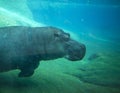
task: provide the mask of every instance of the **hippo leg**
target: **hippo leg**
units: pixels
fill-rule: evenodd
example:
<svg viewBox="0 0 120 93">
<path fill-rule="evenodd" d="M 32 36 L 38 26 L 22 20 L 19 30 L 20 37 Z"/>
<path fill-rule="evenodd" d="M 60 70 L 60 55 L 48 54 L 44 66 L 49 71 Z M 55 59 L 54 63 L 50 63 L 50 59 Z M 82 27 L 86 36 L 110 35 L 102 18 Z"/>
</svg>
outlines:
<svg viewBox="0 0 120 93">
<path fill-rule="evenodd" d="M 18 59 L 13 62 L 15 63 L 16 62 L 18 63 L 14 66 L 18 68 L 16 69 L 20 69 L 21 71 L 18 76 L 21 77 L 28 77 L 33 75 L 34 71 L 39 65 L 39 60 L 40 62 L 39 57 L 35 56 L 24 56 L 26 57 L 19 58 L 19 57 L 15 59 Z"/>
<path fill-rule="evenodd" d="M 21 77 L 28 77 L 33 75 L 34 71 L 39 65 L 39 61 L 35 62 L 34 60 L 32 63 L 32 59 L 29 63 L 28 61 L 29 64 L 24 65 L 19 68 L 21 71 L 18 76 Z"/>
<path fill-rule="evenodd" d="M 28 69 L 21 69 L 21 72 L 17 75 L 20 77 L 28 77 L 33 75 L 34 71 L 34 69 L 30 69 L 26 68 Z"/>
</svg>

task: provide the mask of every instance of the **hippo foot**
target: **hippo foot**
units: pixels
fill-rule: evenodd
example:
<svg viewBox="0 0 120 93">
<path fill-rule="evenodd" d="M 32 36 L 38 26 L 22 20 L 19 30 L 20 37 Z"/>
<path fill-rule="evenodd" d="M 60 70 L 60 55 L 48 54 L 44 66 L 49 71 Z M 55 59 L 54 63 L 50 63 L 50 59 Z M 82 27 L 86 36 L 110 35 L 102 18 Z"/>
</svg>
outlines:
<svg viewBox="0 0 120 93">
<path fill-rule="evenodd" d="M 18 77 L 28 77 L 33 75 L 34 71 L 35 70 L 21 70 L 21 71 L 18 75 Z"/>
</svg>

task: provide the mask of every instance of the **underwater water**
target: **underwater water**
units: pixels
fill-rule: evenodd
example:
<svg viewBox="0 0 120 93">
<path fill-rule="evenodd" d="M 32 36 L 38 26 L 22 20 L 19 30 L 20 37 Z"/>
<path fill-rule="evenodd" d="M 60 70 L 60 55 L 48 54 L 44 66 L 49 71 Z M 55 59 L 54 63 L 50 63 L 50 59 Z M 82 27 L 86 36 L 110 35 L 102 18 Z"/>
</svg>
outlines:
<svg viewBox="0 0 120 93">
<path fill-rule="evenodd" d="M 119 0 L 113 0 L 115 1 L 107 0 L 93 0 L 78 0 L 39 0 L 10 0 L 10 2 L 7 0 L 0 0 L 0 27 L 13 26 L 41 26 L 39 27 L 46 26 L 54 26 L 62 29 L 65 31 L 70 33 L 72 38 L 86 45 L 86 54 L 84 58 L 80 61 L 72 62 L 63 58 L 53 60 L 41 61 L 39 67 L 35 71 L 34 75 L 30 77 L 24 78 L 20 78 L 17 76 L 20 71 L 18 70 L 12 70 L 8 72 L 4 72 L 0 73 L 0 93 L 120 93 L 120 42 L 119 44 L 120 38 L 120 4 Z"/>
</svg>

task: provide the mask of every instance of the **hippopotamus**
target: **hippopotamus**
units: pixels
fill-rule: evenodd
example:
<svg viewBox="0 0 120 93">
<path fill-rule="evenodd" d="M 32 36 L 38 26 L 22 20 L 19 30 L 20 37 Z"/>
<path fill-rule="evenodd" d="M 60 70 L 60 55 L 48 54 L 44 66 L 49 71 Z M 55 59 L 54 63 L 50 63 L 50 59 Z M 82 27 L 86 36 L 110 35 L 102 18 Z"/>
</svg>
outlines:
<svg viewBox="0 0 120 93">
<path fill-rule="evenodd" d="M 86 49 L 85 45 L 71 38 L 70 34 L 68 33 L 67 33 L 61 29 L 54 27 L 37 27 L 19 26 L 9 26 L 7 27 L 1 27 L 0 30 L 0 72 L 4 72 L 12 70 L 19 69 L 20 71 L 18 75 L 20 77 L 27 77 L 32 76 L 36 68 L 38 67 L 41 60 L 53 60 L 59 58 L 65 58 L 71 61 L 75 61 L 82 60 L 85 54 L 86 50 Z"/>
</svg>

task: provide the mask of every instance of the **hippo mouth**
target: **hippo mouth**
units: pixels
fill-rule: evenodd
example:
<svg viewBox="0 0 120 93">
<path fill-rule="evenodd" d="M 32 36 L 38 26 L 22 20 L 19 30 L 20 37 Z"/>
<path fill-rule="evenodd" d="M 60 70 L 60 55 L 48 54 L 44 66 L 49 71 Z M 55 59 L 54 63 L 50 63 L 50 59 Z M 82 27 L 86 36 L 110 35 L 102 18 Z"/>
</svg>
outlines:
<svg viewBox="0 0 120 93">
<path fill-rule="evenodd" d="M 66 46 L 67 44 L 66 48 L 67 56 L 66 54 L 65 58 L 71 61 L 75 61 L 82 60 L 85 55 L 86 49 L 85 45 L 73 40 L 71 40 L 68 42 L 67 42 Z"/>
</svg>

